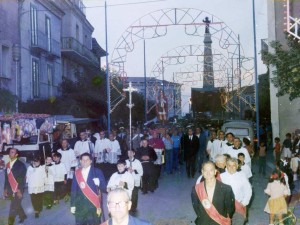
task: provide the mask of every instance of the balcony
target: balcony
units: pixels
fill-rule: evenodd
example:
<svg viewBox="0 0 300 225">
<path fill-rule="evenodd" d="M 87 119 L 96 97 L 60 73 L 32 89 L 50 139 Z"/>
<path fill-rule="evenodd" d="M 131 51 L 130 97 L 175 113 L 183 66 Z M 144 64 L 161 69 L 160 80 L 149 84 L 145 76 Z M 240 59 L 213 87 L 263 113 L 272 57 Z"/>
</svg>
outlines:
<svg viewBox="0 0 300 225">
<path fill-rule="evenodd" d="M 61 43 L 62 43 L 62 47 L 61 51 L 64 56 L 69 58 L 78 63 L 83 65 L 84 66 L 92 66 L 97 69 L 99 69 L 100 65 L 100 59 L 97 58 L 91 50 L 84 46 L 78 41 L 74 38 L 70 37 L 63 37 Z"/>
<path fill-rule="evenodd" d="M 31 43 L 30 48 L 31 46 L 31 51 L 37 54 L 44 53 L 46 53 L 47 57 L 50 58 L 60 58 L 61 54 L 60 45 L 60 43 L 52 38 L 48 38 L 46 34 L 45 34 L 40 31 L 36 31 L 30 30 L 32 31 L 29 31 L 31 39 Z"/>
</svg>

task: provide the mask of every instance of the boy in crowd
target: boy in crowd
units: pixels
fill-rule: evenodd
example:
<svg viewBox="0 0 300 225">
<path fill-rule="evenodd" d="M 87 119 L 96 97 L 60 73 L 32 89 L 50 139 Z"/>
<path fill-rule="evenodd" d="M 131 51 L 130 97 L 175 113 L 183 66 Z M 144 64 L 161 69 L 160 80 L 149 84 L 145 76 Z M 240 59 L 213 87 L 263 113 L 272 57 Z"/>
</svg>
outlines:
<svg viewBox="0 0 300 225">
<path fill-rule="evenodd" d="M 54 173 L 54 204 L 58 204 L 60 199 L 62 199 L 65 195 L 66 191 L 67 177 L 67 170 L 64 164 L 62 163 L 61 162 L 61 154 L 57 152 L 53 154 L 53 161 L 56 163 L 53 165 Z"/>
</svg>

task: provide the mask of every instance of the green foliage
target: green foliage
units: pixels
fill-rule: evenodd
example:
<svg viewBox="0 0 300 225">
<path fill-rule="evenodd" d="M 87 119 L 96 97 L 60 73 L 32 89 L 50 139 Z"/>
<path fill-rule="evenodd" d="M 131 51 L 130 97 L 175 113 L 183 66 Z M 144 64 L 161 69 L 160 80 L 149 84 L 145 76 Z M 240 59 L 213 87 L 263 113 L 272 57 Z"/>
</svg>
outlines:
<svg viewBox="0 0 300 225">
<path fill-rule="evenodd" d="M 76 76 L 77 80 L 73 81 L 68 79 L 64 79 L 60 86 L 62 95 L 58 97 L 54 98 L 52 97 L 48 99 L 44 100 L 32 100 L 21 104 L 22 112 L 38 113 L 59 114 L 67 114 L 72 115 L 76 117 L 80 117 L 99 118 L 101 115 L 106 114 L 106 90 L 104 86 L 104 73 L 100 71 L 100 74 L 93 75 L 87 74 L 81 74 L 77 73 Z"/>
<path fill-rule="evenodd" d="M 4 112 L 6 113 L 14 111 L 15 109 L 17 97 L 10 92 L 9 90 L 2 88 L 0 88 L 0 112 Z"/>
<path fill-rule="evenodd" d="M 285 46 L 278 41 L 274 41 L 269 45 L 276 51 L 273 53 L 262 51 L 263 58 L 265 59 L 265 63 L 269 66 L 271 65 L 276 67 L 276 69 L 273 73 L 273 77 L 271 81 L 278 90 L 277 96 L 289 95 L 289 98 L 291 101 L 296 98 L 300 97 L 300 44 L 295 40 L 287 36 L 287 46 Z"/>
</svg>

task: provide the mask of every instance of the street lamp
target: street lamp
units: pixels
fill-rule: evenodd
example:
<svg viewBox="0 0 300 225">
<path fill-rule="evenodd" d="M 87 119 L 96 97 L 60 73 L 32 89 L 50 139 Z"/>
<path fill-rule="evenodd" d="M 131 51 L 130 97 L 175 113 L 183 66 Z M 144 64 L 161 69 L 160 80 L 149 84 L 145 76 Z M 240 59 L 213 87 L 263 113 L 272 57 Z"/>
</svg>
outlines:
<svg viewBox="0 0 300 225">
<path fill-rule="evenodd" d="M 12 48 L 12 54 L 13 60 L 15 63 L 15 87 L 16 103 L 16 112 L 17 114 L 19 110 L 18 107 L 18 77 L 19 73 L 18 72 L 19 68 L 19 64 L 21 56 L 21 49 L 19 44 L 14 44 Z"/>
<path fill-rule="evenodd" d="M 255 9 L 255 0 L 252 0 L 252 7 L 253 25 L 253 32 L 254 50 L 254 61 L 255 83 L 255 105 L 256 111 L 256 129 L 257 137 L 258 143 L 257 141 L 257 145 L 258 147 L 260 143 L 259 134 L 259 102 L 258 95 L 259 97 L 258 88 L 258 80 L 257 63 L 257 56 L 256 39 L 256 26 Z"/>
</svg>

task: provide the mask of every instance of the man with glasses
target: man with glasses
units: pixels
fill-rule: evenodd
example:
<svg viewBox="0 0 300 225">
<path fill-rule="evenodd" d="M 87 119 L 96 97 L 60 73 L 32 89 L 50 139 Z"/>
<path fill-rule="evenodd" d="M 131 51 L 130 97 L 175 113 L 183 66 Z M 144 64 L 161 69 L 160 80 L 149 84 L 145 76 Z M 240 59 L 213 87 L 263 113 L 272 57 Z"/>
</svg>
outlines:
<svg viewBox="0 0 300 225">
<path fill-rule="evenodd" d="M 109 192 L 107 199 L 107 204 L 108 210 L 111 216 L 111 218 L 100 225 L 150 225 L 152 224 L 146 221 L 142 220 L 141 220 L 130 215 L 129 216 L 129 211 L 131 208 L 131 204 L 130 198 L 128 193 L 125 189 L 121 188 L 117 188 Z"/>
<path fill-rule="evenodd" d="M 106 191 L 106 182 L 104 177 L 102 171 L 92 166 L 92 156 L 88 153 L 83 153 L 80 157 L 80 163 L 81 167 L 75 171 L 75 176 L 72 183 L 71 198 L 70 207 L 71 205 L 71 213 L 75 215 L 75 219 L 76 225 L 92 225 L 100 223 L 101 207 L 101 191 Z"/>
</svg>

